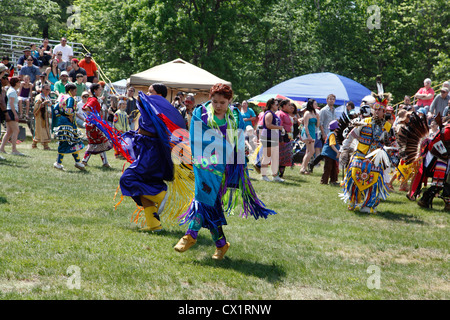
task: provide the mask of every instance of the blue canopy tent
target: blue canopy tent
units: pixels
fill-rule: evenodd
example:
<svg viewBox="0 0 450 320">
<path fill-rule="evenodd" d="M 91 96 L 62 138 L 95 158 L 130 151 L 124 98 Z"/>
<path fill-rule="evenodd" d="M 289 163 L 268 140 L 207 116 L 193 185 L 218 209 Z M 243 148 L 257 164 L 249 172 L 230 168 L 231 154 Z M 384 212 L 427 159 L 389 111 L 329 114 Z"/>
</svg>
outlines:
<svg viewBox="0 0 450 320">
<path fill-rule="evenodd" d="M 336 96 L 336 100 L 335 105 L 344 105 L 346 102 L 351 101 L 355 103 L 355 106 L 359 106 L 364 97 L 371 94 L 370 90 L 357 82 L 343 76 L 327 72 L 322 73 L 316 73 L 299 76 L 283 82 L 262 93 L 262 95 L 269 94 L 278 94 L 297 101 L 306 101 L 310 98 L 314 99 L 319 103 L 326 103 L 326 97 L 331 93 Z"/>
</svg>

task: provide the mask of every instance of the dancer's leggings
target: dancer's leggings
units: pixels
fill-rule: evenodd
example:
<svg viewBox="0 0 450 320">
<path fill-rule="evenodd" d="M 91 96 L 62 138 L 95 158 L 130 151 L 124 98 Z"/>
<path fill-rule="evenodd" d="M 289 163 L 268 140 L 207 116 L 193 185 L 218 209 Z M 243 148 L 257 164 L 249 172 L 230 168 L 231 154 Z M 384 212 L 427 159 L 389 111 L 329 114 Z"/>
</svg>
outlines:
<svg viewBox="0 0 450 320">
<path fill-rule="evenodd" d="M 80 160 L 79 151 L 77 151 L 73 153 L 72 154 L 73 157 L 76 163 L 80 162 Z M 57 159 L 57 163 L 59 164 L 63 164 L 62 163 L 64 157 L 64 154 L 62 153 L 58 153 Z"/>
<path fill-rule="evenodd" d="M 201 214 L 197 213 L 193 220 L 191 222 L 186 233 L 186 235 L 190 235 L 195 239 L 197 238 L 199 230 L 200 230 L 203 224 L 204 219 Z M 212 229 L 210 229 L 210 231 L 212 238 L 215 243 L 216 247 L 219 248 L 223 247 L 226 243 L 226 238 L 223 232 L 222 227 L 223 226 L 219 226 L 219 227 Z"/>
</svg>

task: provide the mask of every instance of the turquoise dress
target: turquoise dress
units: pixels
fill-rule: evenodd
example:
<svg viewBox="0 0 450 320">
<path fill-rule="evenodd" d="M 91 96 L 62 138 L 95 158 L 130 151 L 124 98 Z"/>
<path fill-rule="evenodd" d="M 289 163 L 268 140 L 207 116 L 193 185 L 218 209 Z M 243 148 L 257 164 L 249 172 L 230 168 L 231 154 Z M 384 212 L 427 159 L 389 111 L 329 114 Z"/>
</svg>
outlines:
<svg viewBox="0 0 450 320">
<path fill-rule="evenodd" d="M 48 76 L 48 80 L 52 83 L 51 86 L 51 91 L 54 91 L 54 84 L 59 80 L 58 75 L 55 76 L 51 70 Z"/>
<path fill-rule="evenodd" d="M 311 138 L 315 140 L 316 140 L 316 132 L 317 118 L 310 118 L 308 122 L 308 130 Z M 306 131 L 303 127 L 301 135 L 304 136 L 306 136 Z"/>
</svg>

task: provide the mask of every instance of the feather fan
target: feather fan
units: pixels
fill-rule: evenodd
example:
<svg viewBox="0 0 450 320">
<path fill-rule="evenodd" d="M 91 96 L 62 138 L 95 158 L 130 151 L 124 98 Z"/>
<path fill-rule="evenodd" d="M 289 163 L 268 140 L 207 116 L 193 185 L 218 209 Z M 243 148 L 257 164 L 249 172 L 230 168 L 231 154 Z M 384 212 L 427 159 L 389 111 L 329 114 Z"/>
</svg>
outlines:
<svg viewBox="0 0 450 320">
<path fill-rule="evenodd" d="M 414 111 L 410 116 L 410 120 L 408 124 L 404 126 L 403 125 L 398 133 L 399 156 L 404 160 L 406 164 L 410 164 L 420 156 L 421 152 L 421 147 L 424 140 L 428 137 L 429 133 L 429 129 L 428 124 L 426 118 L 422 118 Z"/>
</svg>

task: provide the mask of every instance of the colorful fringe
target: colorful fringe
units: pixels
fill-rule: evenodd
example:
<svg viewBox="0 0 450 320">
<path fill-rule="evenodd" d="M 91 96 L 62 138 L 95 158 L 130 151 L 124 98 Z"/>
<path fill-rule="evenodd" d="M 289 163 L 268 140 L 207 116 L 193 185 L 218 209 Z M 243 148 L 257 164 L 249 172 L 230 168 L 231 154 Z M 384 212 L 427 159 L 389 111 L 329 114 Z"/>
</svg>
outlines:
<svg viewBox="0 0 450 320">
<path fill-rule="evenodd" d="M 344 178 L 343 187 L 344 192 L 340 194 L 340 198 L 346 203 L 350 203 L 354 207 L 358 206 L 361 207 L 368 207 L 373 208 L 377 206 L 381 200 L 386 200 L 389 195 L 387 185 L 384 178 L 384 174 L 383 169 L 379 171 L 377 182 L 372 185 L 368 188 L 364 190 L 360 190 L 354 180 L 352 174 L 351 164 L 348 169 Z"/>
<path fill-rule="evenodd" d="M 102 120 L 100 115 L 96 112 L 91 112 L 86 115 L 86 122 L 94 125 L 112 142 L 114 149 L 126 159 L 130 163 L 134 162 L 130 154 L 126 148 L 123 148 L 122 143 L 126 143 L 116 129 L 112 128 L 106 121 Z"/>
<path fill-rule="evenodd" d="M 216 228 L 223 224 L 224 218 L 222 219 L 223 214 L 229 215 L 234 214 L 236 208 L 241 207 L 239 216 L 245 218 L 252 216 L 256 219 L 263 218 L 267 219 L 267 216 L 277 214 L 274 210 L 268 209 L 262 201 L 258 197 L 252 185 L 247 171 L 244 165 L 227 165 L 226 169 L 218 195 L 215 207 L 200 202 L 194 199 L 191 203 L 187 211 L 179 217 L 180 225 L 188 224 L 200 213 L 204 219 L 205 223 L 208 227 Z M 216 204 L 220 204 L 220 207 Z"/>
</svg>

